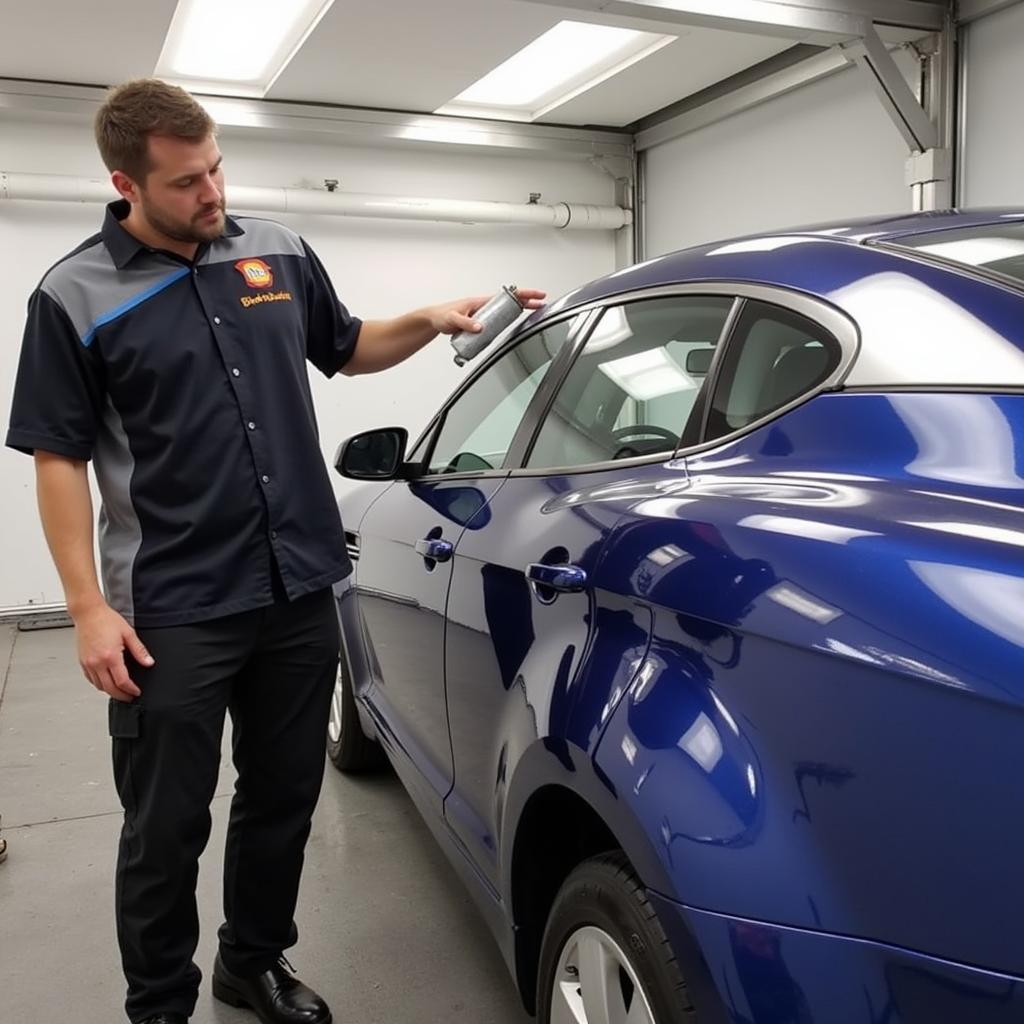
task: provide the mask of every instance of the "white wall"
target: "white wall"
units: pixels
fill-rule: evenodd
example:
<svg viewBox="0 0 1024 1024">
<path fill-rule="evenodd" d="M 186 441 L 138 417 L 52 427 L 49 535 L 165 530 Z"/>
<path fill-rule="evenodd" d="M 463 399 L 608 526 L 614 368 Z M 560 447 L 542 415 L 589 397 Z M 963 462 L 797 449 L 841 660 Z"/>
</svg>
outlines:
<svg viewBox="0 0 1024 1024">
<path fill-rule="evenodd" d="M 566 232 L 530 227 L 449 225 L 349 218 L 283 216 L 278 218 L 303 234 L 323 260 L 343 301 L 362 318 L 389 317 L 435 301 L 493 291 L 503 282 L 547 289 L 552 297 L 614 269 L 614 235 L 609 232 Z M 271 138 L 222 136 L 230 206 L 230 184 L 303 187 L 334 177 L 349 191 L 518 202 L 539 191 L 545 202 L 570 201 L 601 204 L 614 203 L 612 179 L 586 163 L 521 155 L 496 156 L 404 148 L 365 148 L 276 142 Z M 103 211 L 101 205 L 9 201 L 0 203 L 0 260 L 5 300 L 0 310 L 0 397 L 6 429 L 27 297 L 48 267 L 100 226 Z M 400 367 L 375 377 L 325 379 L 312 371 L 324 455 L 330 459 L 338 442 L 356 430 L 399 423 L 416 432 L 467 371 L 454 366 L 448 341 L 441 339 Z M 0 453 L 4 528 L 0 533 L 0 608 L 64 600 L 37 521 L 31 459 L 4 448 Z M 104 173 L 87 127 L 0 121 L 0 170 L 100 176 Z M 332 473 L 339 493 L 346 484 Z"/>
<path fill-rule="evenodd" d="M 1003 10 L 967 25 L 963 49 L 967 67 L 965 98 L 966 111 L 962 195 L 962 205 L 977 206 L 1003 205 L 1024 206 L 1024 138 L 1019 129 L 1019 104 L 1024 88 L 1024 3 Z"/>
<path fill-rule="evenodd" d="M 748 233 L 858 216 L 910 211 L 911 193 L 904 183 L 904 170 L 909 151 L 861 69 L 851 68 L 650 150 L 647 157 L 646 198 L 647 256 L 654 256 L 687 246 Z M 910 81 L 916 74 L 916 64 L 900 51 L 896 58 Z"/>
</svg>

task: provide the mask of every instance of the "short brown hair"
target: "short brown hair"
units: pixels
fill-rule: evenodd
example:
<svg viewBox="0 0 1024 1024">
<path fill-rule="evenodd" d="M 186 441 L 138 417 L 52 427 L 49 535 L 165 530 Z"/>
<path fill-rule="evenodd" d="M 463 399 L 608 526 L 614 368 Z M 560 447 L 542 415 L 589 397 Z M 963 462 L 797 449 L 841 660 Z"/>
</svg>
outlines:
<svg viewBox="0 0 1024 1024">
<path fill-rule="evenodd" d="M 119 170 L 141 184 L 151 168 L 148 153 L 148 139 L 150 135 L 164 135 L 199 142 L 216 133 L 216 124 L 199 103 L 185 90 L 157 79 L 147 78 L 127 82 L 112 88 L 96 115 L 94 123 L 95 136 L 102 159 L 109 171 Z"/>
</svg>

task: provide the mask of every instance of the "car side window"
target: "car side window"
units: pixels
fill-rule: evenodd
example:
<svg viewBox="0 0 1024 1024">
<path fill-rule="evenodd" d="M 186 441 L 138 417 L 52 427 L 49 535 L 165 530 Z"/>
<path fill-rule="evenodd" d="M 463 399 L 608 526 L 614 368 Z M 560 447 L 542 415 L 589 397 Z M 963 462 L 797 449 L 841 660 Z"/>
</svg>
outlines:
<svg viewBox="0 0 1024 1024">
<path fill-rule="evenodd" d="M 426 471 L 430 475 L 458 472 L 485 471 L 500 468 L 524 414 L 553 360 L 567 340 L 574 320 L 570 319 L 556 324 L 531 336 L 505 354 L 478 376 L 447 410 L 436 438 Z"/>
<path fill-rule="evenodd" d="M 606 309 L 562 384 L 525 463 L 531 468 L 570 467 L 674 451 L 709 369 L 711 360 L 734 300 L 728 296 L 681 296 L 639 301 Z"/>
<path fill-rule="evenodd" d="M 711 440 L 743 428 L 811 391 L 828 377 L 839 364 L 842 353 L 838 341 L 820 325 L 793 311 L 758 301 L 747 301 L 728 343 L 712 399 L 704 440 Z"/>
</svg>

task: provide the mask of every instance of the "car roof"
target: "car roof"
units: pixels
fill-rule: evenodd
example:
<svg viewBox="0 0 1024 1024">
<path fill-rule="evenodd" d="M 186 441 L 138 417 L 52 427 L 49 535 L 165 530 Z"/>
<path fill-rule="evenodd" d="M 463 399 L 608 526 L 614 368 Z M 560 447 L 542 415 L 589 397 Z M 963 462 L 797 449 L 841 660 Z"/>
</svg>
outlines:
<svg viewBox="0 0 1024 1024">
<path fill-rule="evenodd" d="M 961 210 L 952 209 L 860 218 L 841 222 L 821 223 L 787 230 L 781 233 L 817 234 L 861 244 L 868 241 L 886 241 L 938 231 L 973 227 L 1010 221 L 1024 221 L 1024 208 L 977 208 Z"/>
<path fill-rule="evenodd" d="M 994 283 L 982 273 L 879 244 L 931 233 L 1024 220 L 1024 209 L 951 210 L 862 219 L 751 235 L 684 249 L 620 270 L 582 286 L 535 313 L 525 326 L 611 298 L 681 284 L 720 283 L 763 286 L 797 292 L 823 300 L 846 313 L 858 325 L 863 343 L 847 382 L 862 385 L 965 384 L 980 385 L 998 382 L 1024 387 L 1024 286 L 1014 289 Z"/>
<path fill-rule="evenodd" d="M 784 280 L 772 280 L 786 277 L 786 264 L 792 262 L 783 250 L 799 241 L 861 246 L 871 243 L 894 242 L 923 234 L 1013 221 L 1024 222 L 1024 209 L 993 208 L 965 210 L 947 210 L 830 222 L 737 237 L 678 250 L 609 274 L 567 294 L 545 308 L 535 321 L 560 311 L 640 288 L 699 280 L 721 280 L 729 277 L 721 257 L 775 253 L 769 264 L 763 259 L 731 260 L 729 269 L 738 280 L 785 284 Z M 832 290 L 824 279 L 818 292 L 823 297 Z"/>
</svg>

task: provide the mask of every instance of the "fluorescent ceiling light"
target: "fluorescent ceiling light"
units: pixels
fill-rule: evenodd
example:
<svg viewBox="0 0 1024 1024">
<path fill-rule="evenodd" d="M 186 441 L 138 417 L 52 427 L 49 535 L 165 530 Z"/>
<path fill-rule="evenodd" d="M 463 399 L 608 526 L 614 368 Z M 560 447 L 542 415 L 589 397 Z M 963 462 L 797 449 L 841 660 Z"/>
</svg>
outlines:
<svg viewBox="0 0 1024 1024">
<path fill-rule="evenodd" d="M 697 383 L 676 364 L 663 348 L 650 350 L 600 364 L 600 370 L 631 397 L 637 401 L 644 401 L 670 394 L 697 389 Z"/>
<path fill-rule="evenodd" d="M 292 0 L 288 3 L 267 0 L 179 0 L 155 71 L 156 75 L 197 92 L 211 92 L 254 97 L 263 97 L 332 4 L 334 0 Z"/>
<path fill-rule="evenodd" d="M 611 77 L 679 37 L 563 20 L 436 111 L 440 114 L 483 116 L 532 121 Z"/>
</svg>

